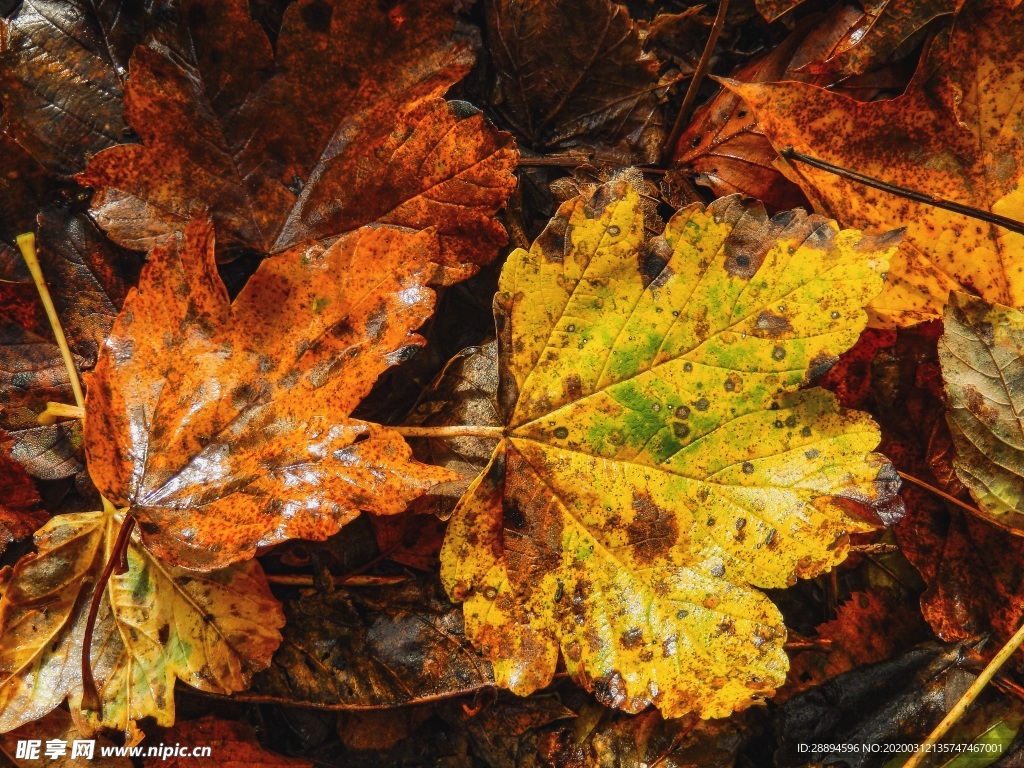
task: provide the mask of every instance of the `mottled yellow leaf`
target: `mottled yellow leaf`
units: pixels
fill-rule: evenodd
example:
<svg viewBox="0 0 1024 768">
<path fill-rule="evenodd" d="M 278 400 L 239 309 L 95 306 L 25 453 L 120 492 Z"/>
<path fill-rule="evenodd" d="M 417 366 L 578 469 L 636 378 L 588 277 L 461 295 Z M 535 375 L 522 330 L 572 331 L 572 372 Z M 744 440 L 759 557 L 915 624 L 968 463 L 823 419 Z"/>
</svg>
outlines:
<svg viewBox="0 0 1024 768">
<path fill-rule="evenodd" d="M 179 679 L 199 689 L 225 694 L 246 688 L 252 673 L 267 666 L 281 638 L 279 631 L 285 620 L 279 603 L 272 596 L 258 562 L 250 561 L 212 572 L 189 571 L 160 563 L 139 544 L 136 536 L 127 551 L 128 573 L 111 576 L 98 615 L 91 648 L 93 670 L 102 702 L 102 715 L 88 712 L 88 724 L 125 730 L 133 741 L 141 737 L 136 721 L 151 715 L 161 726 L 174 723 L 174 683 Z M 74 711 L 80 709 L 82 697 L 81 665 L 84 630 L 96 579 L 111 553 L 122 516 L 101 511 L 55 516 L 35 534 L 37 553 L 21 558 L 14 567 L 0 602 L 0 635 L 6 639 L 0 649 L 0 733 L 39 719 L 68 698 Z"/>
<path fill-rule="evenodd" d="M 722 717 L 768 696 L 786 678 L 785 630 L 780 612 L 757 588 L 782 587 L 827 570 L 846 558 L 849 533 L 873 527 L 850 512 L 860 504 L 894 514 L 897 477 L 884 458 L 872 453 L 880 436 L 868 415 L 843 410 L 828 391 L 798 388 L 852 344 L 866 324 L 865 304 L 877 294 L 898 236 L 869 237 L 799 211 L 768 219 L 759 203 L 743 204 L 737 196 L 682 210 L 669 221 L 662 236 L 645 241 L 640 195 L 621 179 L 564 204 L 531 249 L 514 251 L 503 271 L 495 304 L 506 430 L 490 462 L 455 510 L 442 555 L 442 577 L 451 596 L 465 603 L 467 634 L 494 664 L 497 681 L 523 695 L 550 682 L 560 651 L 570 674 L 608 704 L 635 712 L 653 702 L 669 717 L 695 711 L 705 717 Z"/>
</svg>

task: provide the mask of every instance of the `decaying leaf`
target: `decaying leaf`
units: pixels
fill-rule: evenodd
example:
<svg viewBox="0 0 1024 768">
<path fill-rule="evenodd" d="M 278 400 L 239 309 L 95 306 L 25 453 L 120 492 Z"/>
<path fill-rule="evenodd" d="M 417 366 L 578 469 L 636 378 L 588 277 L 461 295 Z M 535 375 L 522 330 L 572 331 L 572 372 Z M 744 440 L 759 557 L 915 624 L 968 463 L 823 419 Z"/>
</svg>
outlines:
<svg viewBox="0 0 1024 768">
<path fill-rule="evenodd" d="M 442 578 L 452 597 L 464 603 L 468 635 L 494 665 L 498 683 L 524 695 L 551 682 L 560 649 L 569 673 L 607 704 L 635 712 L 654 702 L 669 718 L 692 712 L 719 718 L 771 694 L 785 677 L 784 628 L 779 611 L 756 587 L 781 587 L 827 570 L 846 558 L 850 533 L 874 528 L 852 511 L 874 505 L 885 520 L 893 520 L 897 477 L 888 462 L 874 453 L 879 431 L 867 415 L 842 409 L 827 391 L 797 389 L 854 342 L 867 321 L 863 307 L 881 288 L 887 257 L 896 249 L 898 233 L 873 238 L 799 211 L 768 219 L 759 204 L 744 205 L 736 196 L 677 212 L 660 236 L 645 243 L 641 200 L 630 184 L 617 180 L 563 206 L 529 251 L 515 250 L 502 272 L 495 312 L 501 346 L 499 398 L 507 427 L 490 463 L 455 510 L 442 555 Z"/>
<path fill-rule="evenodd" d="M 863 9 L 853 9 L 857 16 L 856 22 L 830 56 L 819 65 L 819 69 L 826 69 L 846 75 L 863 73 L 885 61 L 906 54 L 923 33 L 924 28 L 935 19 L 952 14 L 963 6 L 963 0 L 866 0 L 859 4 Z M 803 0 L 756 0 L 757 9 L 770 21 L 776 20 L 803 2 Z"/>
<path fill-rule="evenodd" d="M 94 157 L 79 180 L 97 190 L 91 213 L 111 238 L 126 247 L 147 250 L 208 210 L 214 221 L 222 260 L 242 247 L 278 253 L 307 240 L 336 236 L 374 222 L 437 230 L 440 240 L 439 259 L 450 268 L 448 279 L 462 276 L 493 257 L 505 234 L 492 217 L 511 191 L 516 154 L 509 136 L 490 129 L 479 112 L 465 103 L 444 101 L 443 93 L 467 72 L 474 58 L 470 33 L 458 24 L 447 0 L 399 4 L 389 8 L 375 3 L 303 0 L 287 8 L 274 54 L 263 30 L 250 18 L 243 0 L 190 0 L 184 4 L 194 23 L 191 61 L 158 42 L 137 49 L 131 60 L 124 115 L 143 143 L 113 147 Z"/>
<path fill-rule="evenodd" d="M 219 719 L 209 716 L 199 720 L 180 722 L 163 734 L 163 745 L 181 745 L 209 747 L 211 756 L 200 758 L 195 757 L 157 756 L 147 758 L 143 764 L 147 768 L 158 766 L 165 768 L 312 768 L 313 764 L 309 760 L 287 757 L 273 753 L 260 745 L 252 728 L 244 723 Z"/>
<path fill-rule="evenodd" d="M 738 192 L 761 200 L 769 209 L 786 210 L 808 204 L 801 190 L 777 168 L 778 155 L 761 130 L 751 110 L 735 93 L 724 88 L 712 99 L 697 109 L 687 129 L 681 134 L 673 155 L 672 167 L 666 181 L 671 188 L 677 186 L 679 177 L 692 175 L 697 183 L 710 187 L 718 197 Z M 815 65 L 833 54 L 839 42 L 851 34 L 861 13 L 851 5 L 838 5 L 822 16 L 812 16 L 803 20 L 783 42 L 733 73 L 732 78 L 742 82 L 798 81 L 812 83 L 863 101 L 872 101 L 883 87 L 899 86 L 887 72 L 873 73 L 867 77 L 839 79 L 835 74 L 817 74 Z"/>
<path fill-rule="evenodd" d="M 775 757 L 775 764 L 787 768 L 802 768 L 810 764 L 844 764 L 853 768 L 875 765 L 876 745 L 914 744 L 923 739 L 975 679 L 980 666 L 967 644 L 942 646 L 931 643 L 917 646 L 890 660 L 854 669 L 791 699 L 776 712 L 775 728 L 781 746 Z M 800 744 L 814 745 L 810 750 L 801 749 Z"/>
<path fill-rule="evenodd" d="M 61 479 L 83 472 L 82 436 L 79 422 L 69 421 L 43 426 L 36 421 L 48 402 L 75 403 L 67 372 L 40 302 L 19 254 L 17 258 L 21 269 L 8 276 L 22 282 L 0 283 L 0 427 L 10 435 L 12 456 L 33 476 L 45 480 Z M 38 213 L 37 249 L 41 267 L 79 371 L 90 370 L 130 287 L 137 278 L 141 262 L 137 255 L 119 248 L 108 242 L 86 216 L 55 208 Z"/>
<path fill-rule="evenodd" d="M 252 690 L 242 698 L 267 698 L 335 709 L 372 709 L 398 706 L 476 691 L 494 685 L 490 665 L 471 648 L 463 635 L 461 611 L 447 600 L 436 581 L 423 580 L 399 585 L 333 591 L 329 594 L 310 594 L 286 603 L 285 639 L 270 668 L 255 677 Z"/>
<path fill-rule="evenodd" d="M 1024 134 L 1015 128 L 1024 116 L 1024 51 L 1015 35 L 1024 17 L 1024 8 L 993 8 L 961 13 L 950 37 L 936 39 L 907 92 L 895 100 L 863 103 L 802 83 L 731 83 L 729 87 L 748 103 L 763 130 L 777 148 L 792 146 L 797 150 L 881 180 L 1018 219 L 1024 219 L 1024 189 L 1018 182 L 1024 169 Z M 991 301 L 1017 307 L 1024 305 L 1024 262 L 1020 259 L 1024 238 L 993 225 L 860 185 L 801 164 L 789 171 L 816 205 L 846 225 L 873 231 L 906 226 L 904 241 L 892 262 L 885 288 L 872 305 L 878 324 L 905 325 L 939 318 L 950 290 L 966 290 Z"/>
<path fill-rule="evenodd" d="M 271 596 L 260 566 L 254 561 L 207 573 L 187 571 L 159 562 L 135 540 L 128 546 L 126 574 L 111 576 L 101 603 L 90 651 L 102 705 L 102 713 L 85 712 L 90 727 L 105 726 L 126 731 L 133 742 L 141 737 L 136 722 L 151 715 L 162 726 L 174 723 L 174 684 L 177 679 L 204 690 L 226 694 L 246 688 L 252 673 L 266 666 L 279 642 L 283 617 L 279 603 Z M 38 552 L 16 562 L 0 603 L 0 634 L 6 639 L 0 650 L 0 731 L 7 731 L 40 718 L 68 699 L 74 710 L 80 710 L 82 699 L 81 669 L 83 634 L 96 580 L 110 556 L 122 516 L 104 511 L 57 515 L 34 535 Z"/>
<path fill-rule="evenodd" d="M 463 424 L 495 426 L 501 424 L 501 415 L 497 400 L 498 377 L 497 342 L 493 340 L 485 345 L 462 350 L 449 361 L 437 378 L 423 393 L 414 409 L 405 420 L 407 425 L 436 427 Z M 413 438 L 409 440 L 415 457 L 428 463 L 447 468 L 459 474 L 458 480 L 436 486 L 416 503 L 417 510 L 432 513 L 446 520 L 455 505 L 481 470 L 485 467 L 496 445 L 496 440 L 471 436 L 455 436 L 446 438 Z"/>
<path fill-rule="evenodd" d="M 1002 526 L 1024 532 L 1024 417 L 1020 416 L 1024 408 L 1024 313 L 998 304 L 992 304 L 965 294 L 953 293 L 946 309 L 943 335 L 939 344 L 939 354 L 949 407 L 947 418 L 956 451 L 954 463 L 957 475 L 968 488 L 985 515 Z"/>
<path fill-rule="evenodd" d="M 0 735 L 0 753 L 8 758 L 13 768 L 32 768 L 40 763 L 39 759 L 17 759 L 17 745 L 20 740 L 34 739 L 45 743 L 56 738 L 68 744 L 65 756 L 50 760 L 46 763 L 49 768 L 79 768 L 83 758 L 71 756 L 74 741 L 86 738 L 76 727 L 72 717 L 68 712 L 58 708 L 47 715 L 27 725 Z M 88 738 L 95 740 L 94 757 L 89 763 L 90 768 L 133 768 L 133 761 L 127 756 L 105 756 L 101 754 L 102 748 L 112 746 L 113 742 L 100 735 L 94 735 Z"/>
<path fill-rule="evenodd" d="M 10 447 L 0 432 L 0 555 L 13 540 L 27 537 L 46 520 L 47 514 L 38 508 L 41 501 L 33 482 L 21 465 L 10 456 Z"/>
<path fill-rule="evenodd" d="M 256 550 L 291 538 L 325 539 L 364 509 L 380 514 L 400 513 L 410 501 L 436 483 L 452 479 L 453 472 L 416 463 L 403 439 L 394 431 L 349 417 L 379 375 L 424 341 L 414 333 L 433 309 L 434 292 L 425 287 L 436 262 L 438 243 L 434 234 L 390 227 L 362 228 L 327 247 L 317 244 L 299 247 L 265 260 L 232 304 L 215 268 L 213 231 L 209 222 L 197 218 L 174 243 L 158 247 L 149 256 L 137 289 L 130 293 L 88 384 L 85 433 L 89 470 L 104 496 L 138 516 L 145 544 L 162 559 L 186 567 L 209 569 L 251 557 Z"/>
<path fill-rule="evenodd" d="M 657 162 L 666 131 L 661 103 L 672 78 L 660 78 L 658 58 L 643 50 L 639 31 L 623 6 L 608 0 L 489 0 L 486 7 L 488 36 L 497 42 L 491 48 L 498 77 L 491 100 L 501 118 L 536 151 L 573 150 L 588 152 L 599 149 L 602 154 L 618 153 L 620 161 L 642 163 Z M 563 23 L 571 15 L 572 24 Z"/>
<path fill-rule="evenodd" d="M 821 648 L 810 648 L 800 653 L 793 659 L 786 687 L 779 692 L 779 700 L 784 701 L 809 687 L 822 684 L 840 674 L 859 667 L 884 661 L 903 649 L 928 639 L 927 630 L 915 606 L 909 609 L 888 590 L 874 590 L 867 592 L 856 592 L 838 608 L 835 618 L 818 627 L 816 638 Z"/>
</svg>

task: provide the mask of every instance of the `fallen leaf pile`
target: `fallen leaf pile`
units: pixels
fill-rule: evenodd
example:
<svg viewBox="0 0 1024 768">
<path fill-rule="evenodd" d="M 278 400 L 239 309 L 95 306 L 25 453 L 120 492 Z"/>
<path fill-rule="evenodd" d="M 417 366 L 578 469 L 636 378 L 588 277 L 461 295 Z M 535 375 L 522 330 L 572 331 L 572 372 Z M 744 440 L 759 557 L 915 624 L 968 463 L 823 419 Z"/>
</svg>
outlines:
<svg viewBox="0 0 1024 768">
<path fill-rule="evenodd" d="M 1019 0 L 761 0 L 730 5 L 600 0 L 16 0 L 0 5 L 0 752 L 6 765 L 79 764 L 59 744 L 93 743 L 96 765 L 336 766 L 489 768 L 893 766 L 941 720 L 1024 616 L 1019 563 L 1024 540 L 1024 236 L 992 218 L 1024 219 L 1024 67 Z M 949 739 L 999 749 L 998 766 L 1020 763 L 1024 663 L 1016 653 L 956 724 Z M 114 751 L 210 746 L 210 756 Z M 920 765 L 967 765 L 936 752 Z M 928 196 L 962 205 L 959 213 L 923 201 Z M 838 174 L 805 163 L 805 155 L 838 167 Z"/>
</svg>

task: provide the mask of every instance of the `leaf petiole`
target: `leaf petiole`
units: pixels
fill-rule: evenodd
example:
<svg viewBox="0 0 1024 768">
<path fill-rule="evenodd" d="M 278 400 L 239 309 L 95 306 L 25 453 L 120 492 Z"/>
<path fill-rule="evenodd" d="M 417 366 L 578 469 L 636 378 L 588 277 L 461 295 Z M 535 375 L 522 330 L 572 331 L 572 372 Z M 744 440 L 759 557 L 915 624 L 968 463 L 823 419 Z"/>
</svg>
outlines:
<svg viewBox="0 0 1024 768">
<path fill-rule="evenodd" d="M 424 427 L 406 426 L 395 426 L 389 427 L 405 437 L 435 438 L 458 437 L 476 437 L 492 439 L 499 439 L 505 436 L 505 428 L 500 426 L 453 425 L 455 426 Z"/>
<path fill-rule="evenodd" d="M 42 425 L 51 425 L 61 418 L 65 418 L 84 419 L 85 411 L 82 407 L 62 403 L 48 402 L 45 410 L 37 416 L 37 422 Z"/>
<path fill-rule="evenodd" d="M 17 235 L 16 242 L 32 277 L 54 334 L 66 368 L 76 403 L 79 408 L 84 408 L 84 398 L 79 377 L 72 354 L 63 331 L 58 315 L 42 273 L 35 246 L 35 234 L 30 232 Z"/>
<path fill-rule="evenodd" d="M 102 718 L 102 701 L 96 685 L 91 666 L 91 650 L 92 638 L 100 604 L 111 575 L 116 571 L 122 574 L 122 569 L 127 570 L 126 553 L 136 521 L 130 514 L 126 514 L 104 568 L 95 586 L 83 635 L 81 680 L 83 685 L 82 708 L 99 713 Z M 110 503 L 104 499 L 105 506 Z"/>
</svg>

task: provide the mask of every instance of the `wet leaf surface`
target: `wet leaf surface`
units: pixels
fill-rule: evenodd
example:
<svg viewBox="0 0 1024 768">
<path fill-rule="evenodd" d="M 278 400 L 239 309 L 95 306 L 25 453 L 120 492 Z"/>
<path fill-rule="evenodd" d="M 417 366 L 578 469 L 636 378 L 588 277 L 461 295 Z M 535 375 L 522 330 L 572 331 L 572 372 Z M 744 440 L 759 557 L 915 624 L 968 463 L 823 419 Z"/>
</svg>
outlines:
<svg viewBox="0 0 1024 768">
<path fill-rule="evenodd" d="M 935 39 L 906 94 L 890 101 L 862 104 L 812 85 L 795 83 L 729 85 L 752 109 L 762 129 L 777 148 L 793 146 L 796 150 L 878 179 L 1022 220 L 1019 180 L 1024 151 L 1020 133 L 1007 128 L 1019 122 L 1024 100 L 1020 99 L 1024 52 L 1011 37 L 1024 9 L 993 8 L 961 14 L 951 36 Z M 1024 267 L 1012 255 L 1021 251 L 1021 236 L 964 216 L 908 200 L 802 165 L 790 172 L 811 199 L 845 225 L 876 231 L 905 226 L 904 242 L 891 264 L 885 289 L 872 305 L 877 324 L 904 326 L 939 318 L 949 292 L 960 289 L 1012 307 L 1024 303 Z"/>
<path fill-rule="evenodd" d="M 433 309 L 434 292 L 424 286 L 434 269 L 439 246 L 434 235 L 387 227 L 362 229 L 327 246 L 302 246 L 264 261 L 234 302 L 230 302 L 214 265 L 214 235 L 209 223 L 197 219 L 176 242 L 151 252 L 137 289 L 129 295 L 89 383 L 85 436 L 90 472 L 103 495 L 137 514 L 146 546 L 166 561 L 194 568 L 220 567 L 252 556 L 256 550 L 292 538 L 324 539 L 364 510 L 394 515 L 435 483 L 452 479 L 452 473 L 415 462 L 401 436 L 390 430 L 349 416 L 380 374 L 423 340 L 413 332 Z"/>
<path fill-rule="evenodd" d="M 286 625 L 282 644 L 269 669 L 255 678 L 251 695 L 338 709 L 370 709 L 391 707 L 452 696 L 494 686 L 490 665 L 472 649 L 464 635 L 461 611 L 448 601 L 435 581 L 425 579 L 400 585 L 334 591 L 328 594 L 307 594 L 285 603 Z"/>
</svg>

